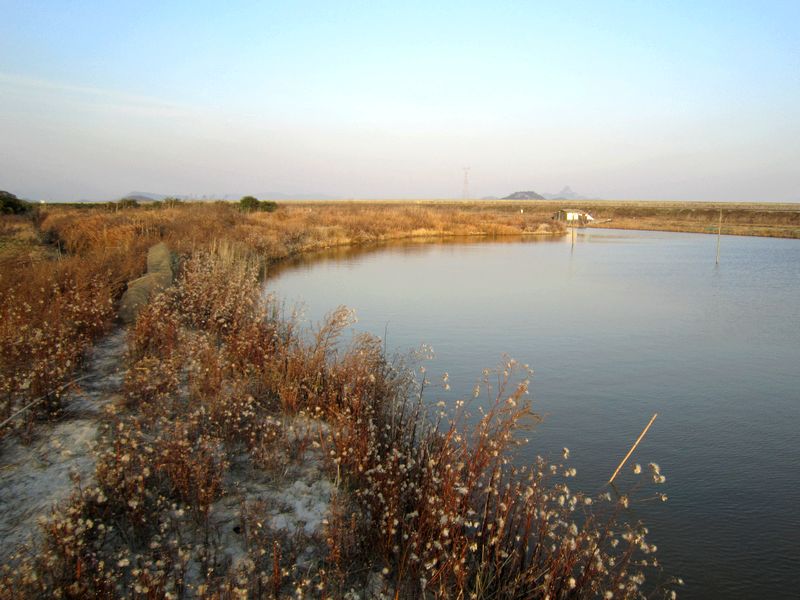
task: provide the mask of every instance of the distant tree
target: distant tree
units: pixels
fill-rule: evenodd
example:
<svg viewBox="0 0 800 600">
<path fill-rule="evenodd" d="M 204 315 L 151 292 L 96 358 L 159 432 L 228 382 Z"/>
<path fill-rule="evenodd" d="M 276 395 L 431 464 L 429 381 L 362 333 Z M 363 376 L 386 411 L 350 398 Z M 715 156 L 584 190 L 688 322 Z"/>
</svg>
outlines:
<svg viewBox="0 0 800 600">
<path fill-rule="evenodd" d="M 250 212 L 258 209 L 260 204 L 257 198 L 248 195 L 241 198 L 240 203 L 240 209 L 246 212 Z"/>
<path fill-rule="evenodd" d="M 278 205 L 272 201 L 260 201 L 256 198 L 252 196 L 245 196 L 240 201 L 240 206 L 241 210 L 246 212 L 261 211 L 271 212 L 277 209 Z"/>
<path fill-rule="evenodd" d="M 273 201 L 265 200 L 267 201 L 260 201 L 259 206 L 259 210 L 269 212 L 275 211 L 278 207 L 277 203 Z"/>
<path fill-rule="evenodd" d="M 16 197 L 14 194 L 6 191 L 0 191 L 0 213 L 5 214 L 21 214 L 29 212 L 32 207 L 29 203 Z"/>
<path fill-rule="evenodd" d="M 119 200 L 116 204 L 117 208 L 121 209 L 126 208 L 135 208 L 139 206 L 139 202 L 135 199 L 131 198 L 124 198 Z"/>
<path fill-rule="evenodd" d="M 183 202 L 179 198 L 171 197 L 167 197 L 163 199 L 163 206 L 167 208 L 173 208 L 182 204 Z"/>
</svg>

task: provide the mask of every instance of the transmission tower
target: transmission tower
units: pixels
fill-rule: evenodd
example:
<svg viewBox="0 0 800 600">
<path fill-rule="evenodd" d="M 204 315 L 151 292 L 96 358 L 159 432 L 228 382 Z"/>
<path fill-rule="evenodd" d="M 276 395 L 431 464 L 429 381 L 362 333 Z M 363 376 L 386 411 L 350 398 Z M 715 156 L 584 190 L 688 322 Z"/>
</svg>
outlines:
<svg viewBox="0 0 800 600">
<path fill-rule="evenodd" d="M 465 200 L 469 199 L 469 175 L 470 167 L 463 167 L 464 174 L 463 185 L 462 195 L 462 199 Z"/>
</svg>

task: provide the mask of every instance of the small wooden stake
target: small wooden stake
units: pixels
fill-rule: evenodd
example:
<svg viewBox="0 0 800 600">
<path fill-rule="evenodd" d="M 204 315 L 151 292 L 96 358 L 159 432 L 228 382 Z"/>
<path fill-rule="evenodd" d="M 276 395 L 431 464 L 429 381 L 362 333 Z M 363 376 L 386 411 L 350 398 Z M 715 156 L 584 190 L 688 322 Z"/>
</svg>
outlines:
<svg viewBox="0 0 800 600">
<path fill-rule="evenodd" d="M 719 264 L 720 260 L 720 245 L 721 235 L 722 213 L 722 209 L 720 209 L 719 218 L 718 232 L 717 249 L 716 260 L 716 264 Z"/>
<path fill-rule="evenodd" d="M 641 433 L 635 442 L 626 455 L 619 464 L 618 466 L 609 480 L 608 483 L 611 484 L 617 475 L 620 470 L 632 454 L 647 432 L 657 417 L 657 413 L 654 413 L 653 417 L 652 417 L 647 425 Z"/>
</svg>

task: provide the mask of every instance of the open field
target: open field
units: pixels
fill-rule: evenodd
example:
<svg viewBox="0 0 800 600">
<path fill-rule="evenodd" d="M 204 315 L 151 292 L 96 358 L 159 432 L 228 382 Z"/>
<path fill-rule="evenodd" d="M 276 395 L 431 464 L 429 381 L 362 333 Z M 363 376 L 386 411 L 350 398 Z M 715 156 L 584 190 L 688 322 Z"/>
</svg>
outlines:
<svg viewBox="0 0 800 600">
<path fill-rule="evenodd" d="M 291 202 L 292 206 L 316 207 L 337 205 L 370 207 L 403 206 L 416 206 L 430 209 L 456 207 L 465 212 L 478 213 L 517 213 L 521 211 L 533 218 L 546 222 L 558 209 L 573 208 L 589 212 L 597 220 L 590 227 L 708 233 L 718 233 L 720 210 L 722 214 L 722 233 L 729 235 L 746 235 L 770 237 L 800 238 L 800 204 L 781 203 L 731 202 L 621 201 L 607 200 L 576 201 L 524 200 L 463 201 L 450 200 L 400 200 L 394 201 L 308 202 Z"/>
<path fill-rule="evenodd" d="M 717 233 L 721 212 L 722 221 L 722 234 L 793 238 L 800 238 L 800 204 L 744 203 L 696 203 L 674 202 L 586 202 L 570 203 L 570 207 L 575 207 L 588 211 L 600 222 L 592 226 L 613 228 L 706 233 Z"/>
</svg>

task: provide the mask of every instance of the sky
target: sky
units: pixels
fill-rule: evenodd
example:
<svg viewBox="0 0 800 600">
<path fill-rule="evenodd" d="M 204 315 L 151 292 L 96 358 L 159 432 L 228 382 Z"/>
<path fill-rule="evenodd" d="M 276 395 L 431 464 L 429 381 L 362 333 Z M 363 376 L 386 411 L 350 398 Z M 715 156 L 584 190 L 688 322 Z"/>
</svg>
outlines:
<svg viewBox="0 0 800 600">
<path fill-rule="evenodd" d="M 40 0 L 33 2 L 0 1 L 0 187 L 22 197 L 60 201 L 114 199 L 134 190 L 176 195 L 317 194 L 347 198 L 461 198 L 465 167 L 469 167 L 469 197 L 503 196 L 520 189 L 554 193 L 567 185 L 581 195 L 609 199 L 800 202 L 800 1 L 674 1 L 670 2 L 402 1 L 181 2 Z"/>
</svg>

